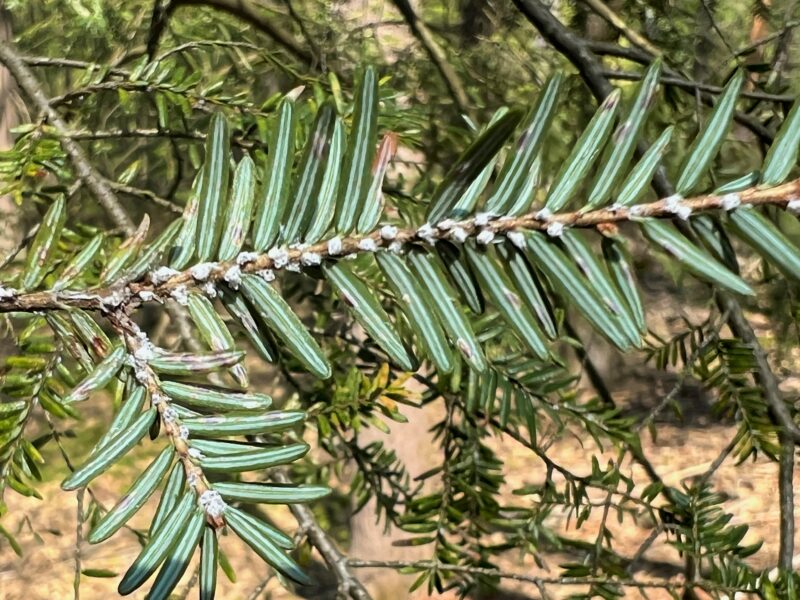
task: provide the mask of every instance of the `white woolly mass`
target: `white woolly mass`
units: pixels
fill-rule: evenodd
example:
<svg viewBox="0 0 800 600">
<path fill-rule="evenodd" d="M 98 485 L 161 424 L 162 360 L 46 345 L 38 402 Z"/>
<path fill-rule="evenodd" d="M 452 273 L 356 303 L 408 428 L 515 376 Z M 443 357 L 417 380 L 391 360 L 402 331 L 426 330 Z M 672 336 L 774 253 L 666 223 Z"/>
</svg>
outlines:
<svg viewBox="0 0 800 600">
<path fill-rule="evenodd" d="M 0 285 L 0 299 L 5 299 L 12 298 L 18 294 L 17 290 L 13 288 L 7 288 Z"/>
<path fill-rule="evenodd" d="M 155 297 L 155 293 L 149 290 L 140 290 L 137 294 L 142 301 L 147 302 L 153 300 Z"/>
<path fill-rule="evenodd" d="M 308 266 L 315 266 L 320 264 L 322 259 L 319 253 L 307 251 L 301 255 L 301 261 L 303 265 Z"/>
<path fill-rule="evenodd" d="M 257 272 L 256 274 L 260 277 L 265 281 L 269 283 L 275 280 L 275 275 L 273 270 L 269 269 L 265 269 Z"/>
<path fill-rule="evenodd" d="M 102 303 L 103 305 L 111 308 L 115 308 L 119 306 L 126 300 L 127 296 L 126 290 L 117 289 L 108 295 L 102 298 Z"/>
<path fill-rule="evenodd" d="M 377 250 L 377 246 L 376 241 L 369 237 L 365 237 L 360 240 L 358 244 L 358 248 L 364 251 L 370 252 L 374 252 Z"/>
<path fill-rule="evenodd" d="M 217 290 L 215 285 L 211 282 L 205 282 L 201 287 L 202 292 L 211 298 L 215 298 L 217 295 Z"/>
<path fill-rule="evenodd" d="M 438 230 L 447 231 L 451 229 L 456 225 L 456 221 L 452 219 L 448 218 L 438 223 L 437 226 Z"/>
<path fill-rule="evenodd" d="M 236 259 L 236 263 L 241 266 L 245 264 L 253 262 L 257 260 L 259 254 L 255 252 L 242 252 L 237 255 Z"/>
<path fill-rule="evenodd" d="M 483 227 L 489 224 L 490 221 L 493 217 L 492 213 L 483 212 L 476 214 L 474 221 L 475 227 Z"/>
<path fill-rule="evenodd" d="M 740 206 L 741 202 L 741 198 L 738 193 L 729 193 L 721 196 L 721 205 L 724 210 L 729 211 L 733 210 Z"/>
<path fill-rule="evenodd" d="M 517 231 L 510 231 L 506 233 L 507 239 L 516 247 L 520 249 L 525 249 L 525 237 L 521 232 Z"/>
<path fill-rule="evenodd" d="M 163 283 L 179 273 L 180 272 L 167 266 L 163 266 L 149 273 L 149 277 L 153 285 L 159 285 Z"/>
<path fill-rule="evenodd" d="M 179 435 L 180 439 L 184 440 L 188 440 L 189 438 L 189 430 L 187 426 L 183 425 L 182 424 L 179 428 Z"/>
<path fill-rule="evenodd" d="M 199 480 L 198 474 L 194 471 L 191 472 L 186 475 L 187 479 L 187 483 L 191 488 L 195 488 L 198 484 Z"/>
<path fill-rule="evenodd" d="M 206 490 L 201 495 L 199 499 L 199 504 L 208 515 L 215 518 L 221 517 L 227 505 L 226 504 L 217 490 Z"/>
<path fill-rule="evenodd" d="M 664 207 L 666 211 L 677 214 L 680 209 L 682 205 L 683 197 L 679 194 L 674 194 L 664 199 Z"/>
<path fill-rule="evenodd" d="M 135 379 L 141 384 L 145 386 L 149 384 L 150 379 L 150 375 L 145 363 L 141 361 L 136 361 L 134 365 L 134 371 Z"/>
<path fill-rule="evenodd" d="M 227 270 L 223 276 L 223 278 L 228 284 L 232 289 L 237 290 L 241 281 L 241 271 L 238 265 L 233 265 Z"/>
<path fill-rule="evenodd" d="M 398 233 L 398 227 L 391 225 L 384 225 L 380 231 L 381 238 L 388 241 L 391 241 L 395 239 Z"/>
<path fill-rule="evenodd" d="M 451 238 L 455 241 L 462 244 L 468 239 L 469 235 L 466 230 L 461 227 L 455 227 L 451 232 Z"/>
<path fill-rule="evenodd" d="M 196 448 L 190 447 L 188 450 L 188 454 L 190 458 L 197 460 L 201 460 L 205 458 L 205 456 L 202 451 Z"/>
<path fill-rule="evenodd" d="M 134 356 L 136 360 L 146 361 L 155 358 L 156 354 L 154 347 L 148 340 L 139 346 L 134 352 Z"/>
<path fill-rule="evenodd" d="M 564 224 L 560 222 L 552 222 L 548 224 L 546 231 L 550 237 L 559 237 L 563 234 L 564 228 Z"/>
<path fill-rule="evenodd" d="M 210 275 L 212 270 L 216 267 L 216 263 L 210 262 L 196 264 L 192 267 L 189 272 L 193 279 L 199 282 L 207 280 Z"/>
<path fill-rule="evenodd" d="M 490 244 L 493 240 L 495 236 L 494 232 L 490 229 L 484 229 L 477 235 L 476 239 L 477 243 L 482 245 L 486 245 Z"/>
<path fill-rule="evenodd" d="M 330 256 L 335 256 L 341 253 L 342 249 L 342 242 L 341 237 L 337 236 L 327 241 L 327 251 Z"/>
<path fill-rule="evenodd" d="M 642 205 L 634 205 L 629 207 L 628 212 L 630 216 L 638 216 L 643 214 L 644 210 L 644 206 Z"/>
<path fill-rule="evenodd" d="M 552 216 L 552 212 L 547 208 L 542 208 L 542 209 L 535 213 L 534 217 L 538 220 L 547 220 Z"/>
<path fill-rule="evenodd" d="M 273 267 L 279 269 L 285 267 L 289 260 L 289 256 L 287 251 L 283 248 L 274 247 L 269 250 L 267 254 L 269 258 L 273 261 Z"/>
<path fill-rule="evenodd" d="M 173 407 L 169 406 L 162 412 L 162 419 L 166 424 L 173 423 L 179 419 L 179 415 L 177 411 Z"/>
<path fill-rule="evenodd" d="M 151 403 L 154 407 L 164 403 L 168 403 L 169 399 L 166 395 L 158 392 L 154 392 L 151 396 Z"/>
<path fill-rule="evenodd" d="M 179 285 L 171 291 L 170 296 L 180 305 L 185 307 L 188 303 L 188 291 L 185 285 Z"/>
<path fill-rule="evenodd" d="M 389 244 L 388 249 L 391 252 L 397 254 L 401 253 L 403 248 L 403 244 L 398 241 L 394 241 Z"/>
<path fill-rule="evenodd" d="M 436 231 L 430 224 L 426 223 L 419 228 L 416 233 L 419 238 L 426 242 L 430 244 L 434 244 L 438 236 L 437 237 Z"/>
<path fill-rule="evenodd" d="M 302 271 L 301 266 L 298 262 L 293 262 L 293 261 L 286 264 L 285 268 L 287 271 L 294 272 L 298 273 Z"/>
<path fill-rule="evenodd" d="M 686 205 L 680 205 L 675 212 L 675 213 L 680 219 L 684 220 L 688 220 L 692 213 L 692 208 Z"/>
<path fill-rule="evenodd" d="M 289 249 L 303 251 L 309 248 L 310 244 L 303 242 L 297 242 L 289 245 Z"/>
<path fill-rule="evenodd" d="M 794 212 L 800 212 L 800 198 L 794 198 L 790 200 L 789 201 L 787 205 L 787 210 Z"/>
</svg>

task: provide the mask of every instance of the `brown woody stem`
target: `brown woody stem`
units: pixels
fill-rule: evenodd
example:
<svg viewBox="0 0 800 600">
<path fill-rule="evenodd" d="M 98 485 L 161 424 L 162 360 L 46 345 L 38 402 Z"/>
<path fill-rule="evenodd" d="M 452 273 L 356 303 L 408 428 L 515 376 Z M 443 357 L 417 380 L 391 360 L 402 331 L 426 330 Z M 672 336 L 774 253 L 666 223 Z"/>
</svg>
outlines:
<svg viewBox="0 0 800 600">
<path fill-rule="evenodd" d="M 161 422 L 161 428 L 172 444 L 184 470 L 187 480 L 196 493 L 198 498 L 211 489 L 202 469 L 190 455 L 187 439 L 180 433 L 180 421 L 167 417 L 167 411 L 171 410 L 171 404 L 165 394 L 161 391 L 159 378 L 146 361 L 136 359 L 138 363 L 137 380 L 146 387 L 152 403 L 156 406 Z M 129 354 L 134 357 L 142 350 L 146 340 L 141 337 L 141 331 L 128 315 L 117 309 L 107 315 L 112 326 L 125 341 Z M 225 524 L 221 516 L 212 515 L 206 512 L 206 517 L 213 526 L 220 528 Z M 156 402 L 156 397 L 162 400 Z"/>
<path fill-rule="evenodd" d="M 634 207 L 606 208 L 583 213 L 579 211 L 558 213 L 543 218 L 535 212 L 513 218 L 490 219 L 485 225 L 475 224 L 478 218 L 442 223 L 422 235 L 418 229 L 397 230 L 387 237 L 380 229 L 364 236 L 350 236 L 340 239 L 334 254 L 330 250 L 329 240 L 303 248 L 287 248 L 282 259 L 286 264 L 299 266 L 306 257 L 312 256 L 316 259 L 339 258 L 375 249 L 388 248 L 395 244 L 426 243 L 441 239 L 453 240 L 453 231 L 460 231 L 474 237 L 485 230 L 500 236 L 523 230 L 545 231 L 555 222 L 573 228 L 595 229 L 606 232 L 616 224 L 645 218 L 674 219 L 675 215 L 666 198 Z M 222 281 L 229 270 L 238 268 L 245 274 L 281 267 L 269 253 L 260 253 L 240 265 L 234 260 L 209 264 L 208 275 L 196 280 L 191 268 L 174 274 L 164 281 L 155 285 L 147 276 L 138 281 L 114 284 L 108 287 L 85 291 L 43 291 L 17 294 L 7 289 L 0 298 L 0 312 L 28 312 L 77 308 L 89 310 L 112 310 L 125 305 L 141 303 L 143 295 L 163 302 L 177 289 Z M 742 207 L 768 205 L 785 208 L 790 201 L 800 199 L 800 178 L 776 187 L 767 188 L 753 187 L 737 193 Z M 691 209 L 692 214 L 723 209 L 724 196 L 711 194 L 682 200 L 682 205 Z"/>
</svg>

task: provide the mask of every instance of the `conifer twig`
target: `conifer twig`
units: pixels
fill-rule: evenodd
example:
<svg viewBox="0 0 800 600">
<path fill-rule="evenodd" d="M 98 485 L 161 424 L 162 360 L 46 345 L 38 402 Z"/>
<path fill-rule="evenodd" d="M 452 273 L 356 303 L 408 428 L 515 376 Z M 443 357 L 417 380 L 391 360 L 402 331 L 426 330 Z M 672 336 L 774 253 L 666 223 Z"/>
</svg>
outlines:
<svg viewBox="0 0 800 600">
<path fill-rule="evenodd" d="M 317 522 L 311 510 L 302 503 L 289 504 L 289 508 L 300 526 L 312 544 L 320 553 L 325 561 L 336 577 L 339 583 L 339 593 L 343 596 L 349 596 L 354 600 L 371 600 L 371 597 L 359 580 L 348 570 L 348 558 L 341 553 L 330 538 Z M 284 470 L 278 469 L 272 473 L 272 479 L 278 483 L 287 484 L 292 482 Z"/>
</svg>

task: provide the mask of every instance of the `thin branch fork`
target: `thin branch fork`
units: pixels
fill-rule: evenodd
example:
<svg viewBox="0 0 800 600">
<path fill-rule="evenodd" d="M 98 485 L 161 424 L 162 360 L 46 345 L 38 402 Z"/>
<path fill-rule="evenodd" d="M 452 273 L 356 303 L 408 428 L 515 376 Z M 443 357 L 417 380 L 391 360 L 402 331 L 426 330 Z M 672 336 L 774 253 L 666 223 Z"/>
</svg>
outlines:
<svg viewBox="0 0 800 600">
<path fill-rule="evenodd" d="M 577 69 L 594 96 L 601 101 L 610 94 L 613 88 L 606 74 L 605 68 L 594 52 L 600 52 L 600 43 L 588 41 L 575 34 L 560 22 L 540 0 L 513 0 L 518 9 L 552 46 L 567 58 Z M 738 111 L 733 114 L 735 120 L 749 129 L 763 141 L 772 142 L 774 135 L 755 118 L 747 114 Z M 623 48 L 610 44 L 605 44 L 606 53 L 620 55 L 625 52 L 625 57 L 647 65 L 653 57 L 637 48 Z M 663 173 L 657 172 L 654 181 L 654 186 L 661 195 L 668 195 L 672 187 Z M 712 97 L 704 92 L 700 97 L 706 105 L 712 105 Z M 665 75 L 675 77 L 680 75 L 671 69 L 665 69 Z M 637 144 L 637 153 L 643 152 L 644 144 Z"/>
<path fill-rule="evenodd" d="M 585 43 L 587 48 L 597 55 L 617 57 L 643 65 L 648 65 L 653 59 L 653 55 L 637 48 L 620 46 L 612 42 L 586 40 Z M 673 85 L 682 89 L 693 91 L 697 90 L 704 93 L 703 99 L 708 105 L 710 101 L 708 94 L 718 95 L 725 91 L 723 87 L 706 83 L 683 77 L 679 72 L 664 64 L 664 72 L 660 78 L 661 84 Z M 772 94 L 760 91 L 753 91 L 745 89 L 740 92 L 740 97 L 773 102 L 790 103 L 796 101 L 796 96 L 785 94 Z M 608 79 L 614 79 L 636 81 L 642 78 L 642 74 L 610 69 L 603 69 L 602 71 Z"/>
<path fill-rule="evenodd" d="M 335 574 L 339 583 L 339 590 L 342 595 L 349 596 L 354 600 L 371 600 L 371 597 L 360 581 L 349 571 L 347 558 L 339 550 L 316 521 L 312 511 L 305 504 L 290 504 L 289 508 L 300 526 L 312 544 L 320 553 L 328 566 Z M 292 482 L 284 470 L 278 469 L 270 476 L 275 481 L 284 485 Z"/>
</svg>

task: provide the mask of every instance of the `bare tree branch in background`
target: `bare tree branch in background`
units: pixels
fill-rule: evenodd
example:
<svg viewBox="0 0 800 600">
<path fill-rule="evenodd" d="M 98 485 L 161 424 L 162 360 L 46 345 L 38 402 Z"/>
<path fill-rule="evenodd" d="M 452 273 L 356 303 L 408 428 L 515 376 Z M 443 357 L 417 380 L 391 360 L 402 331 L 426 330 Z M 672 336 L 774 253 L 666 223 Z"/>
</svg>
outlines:
<svg viewBox="0 0 800 600">
<path fill-rule="evenodd" d="M 449 62 L 444 50 L 436 41 L 427 25 L 418 17 L 411 4 L 411 0 L 391 0 L 403 17 L 411 32 L 425 49 L 434 65 L 439 72 L 454 102 L 460 113 L 473 117 L 475 112 L 471 108 L 469 99 L 461 81 L 455 70 Z"/>
<path fill-rule="evenodd" d="M 638 47 L 654 56 L 661 56 L 661 51 L 640 34 L 630 27 L 627 24 L 621 17 L 603 2 L 600 0 L 580 0 L 585 4 L 593 11 L 605 20 L 615 28 L 632 43 Z"/>
<path fill-rule="evenodd" d="M 300 527 L 311 543 L 320 553 L 327 564 L 338 580 L 338 590 L 341 595 L 350 597 L 354 600 L 371 600 L 371 596 L 360 582 L 349 570 L 347 557 L 340 552 L 334 543 L 316 521 L 312 511 L 306 506 L 302 504 L 291 504 L 289 508 L 297 520 Z M 292 483 L 285 471 L 277 470 L 271 475 L 275 481 L 285 484 Z"/>
<path fill-rule="evenodd" d="M 156 0 L 156 9 L 149 37 L 148 48 L 152 56 L 157 46 L 157 42 L 169 18 L 181 7 L 198 6 L 207 6 L 225 12 L 246 22 L 262 33 L 274 40 L 276 43 L 302 62 L 309 66 L 315 65 L 315 60 L 313 54 L 283 29 L 276 25 L 272 19 L 261 12 L 255 3 L 248 0 L 171 0 L 164 5 L 162 0 Z"/>
</svg>

